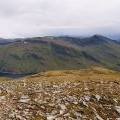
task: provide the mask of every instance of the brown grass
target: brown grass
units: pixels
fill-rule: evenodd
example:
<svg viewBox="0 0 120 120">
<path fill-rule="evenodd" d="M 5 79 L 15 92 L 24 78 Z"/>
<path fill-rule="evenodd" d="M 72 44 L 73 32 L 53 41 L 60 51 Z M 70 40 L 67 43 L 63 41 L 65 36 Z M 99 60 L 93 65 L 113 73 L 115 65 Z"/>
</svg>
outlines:
<svg viewBox="0 0 120 120">
<path fill-rule="evenodd" d="M 28 77 L 29 80 L 41 80 L 57 82 L 67 81 L 86 80 L 111 80 L 111 79 L 114 80 L 114 79 L 116 80 L 120 80 L 120 72 L 115 71 L 104 68 L 95 67 L 95 68 L 80 70 L 71 70 L 55 71 L 41 72 L 41 73 L 34 75 Z"/>
</svg>

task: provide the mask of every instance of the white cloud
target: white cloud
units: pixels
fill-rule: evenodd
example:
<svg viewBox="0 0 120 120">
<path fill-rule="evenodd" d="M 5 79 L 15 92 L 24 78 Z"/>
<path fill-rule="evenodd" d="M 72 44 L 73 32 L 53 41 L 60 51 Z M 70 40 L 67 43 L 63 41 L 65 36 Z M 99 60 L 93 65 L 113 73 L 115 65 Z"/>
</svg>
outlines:
<svg viewBox="0 0 120 120">
<path fill-rule="evenodd" d="M 55 34 L 86 34 L 92 34 L 96 32 L 103 34 L 105 33 L 109 34 L 110 33 L 115 33 L 120 31 L 120 9 L 119 11 L 120 4 L 120 0 L 0 0 L 0 36 L 3 37 L 20 37 L 37 36 Z"/>
</svg>

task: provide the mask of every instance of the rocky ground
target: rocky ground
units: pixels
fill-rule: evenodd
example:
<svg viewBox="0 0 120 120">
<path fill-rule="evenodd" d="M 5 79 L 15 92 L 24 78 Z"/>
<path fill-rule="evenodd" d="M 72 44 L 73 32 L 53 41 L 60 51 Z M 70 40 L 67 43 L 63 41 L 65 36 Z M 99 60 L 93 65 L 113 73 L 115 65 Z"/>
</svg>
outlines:
<svg viewBox="0 0 120 120">
<path fill-rule="evenodd" d="M 47 74 L 41 74 L 35 75 L 30 77 L 22 78 L 19 80 L 8 81 L 2 82 L 0 84 L 0 120 L 120 120 L 120 80 L 116 79 L 114 78 L 116 77 L 109 77 L 109 75 L 104 75 L 108 77 L 99 77 L 101 76 L 105 76 L 100 73 L 96 73 L 95 77 L 90 78 L 91 73 L 86 75 L 87 76 L 83 78 L 82 74 L 71 72 L 66 72 L 62 73 L 52 74 L 53 73 Z"/>
</svg>

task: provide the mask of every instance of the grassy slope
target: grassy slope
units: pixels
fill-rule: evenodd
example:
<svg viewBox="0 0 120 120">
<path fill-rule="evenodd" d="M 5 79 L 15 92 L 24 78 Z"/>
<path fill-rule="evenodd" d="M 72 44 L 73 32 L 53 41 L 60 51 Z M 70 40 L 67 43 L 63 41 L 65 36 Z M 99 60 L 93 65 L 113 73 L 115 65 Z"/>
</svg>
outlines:
<svg viewBox="0 0 120 120">
<path fill-rule="evenodd" d="M 12 79 L 4 77 L 0 77 L 0 84 L 2 82 L 6 82 L 12 80 Z"/>
<path fill-rule="evenodd" d="M 28 80 L 33 81 L 42 80 L 50 82 L 65 82 L 74 81 L 72 82 L 77 81 L 82 81 L 101 80 L 101 81 L 104 80 L 120 80 L 120 72 L 115 71 L 104 68 L 96 67 L 90 69 L 76 70 L 70 70 L 54 71 L 42 72 L 38 74 L 33 75 L 28 77 Z"/>
<path fill-rule="evenodd" d="M 22 73 L 29 72 L 37 72 L 50 70 L 75 69 L 88 68 L 96 66 L 108 67 L 109 68 L 116 69 L 120 70 L 120 44 L 110 40 L 101 41 L 93 37 L 89 40 L 91 41 L 87 40 L 85 44 L 84 41 L 76 39 L 75 43 L 72 43 L 75 40 L 73 38 L 67 39 L 69 38 L 36 38 L 25 40 L 28 42 L 26 43 L 20 41 L 5 45 L 0 45 L 0 71 L 19 72 L 24 72 Z M 79 44 L 75 44 L 78 42 L 79 42 Z M 73 40 L 72 42 L 69 40 Z M 96 42 L 99 41 L 98 43 Z"/>
</svg>

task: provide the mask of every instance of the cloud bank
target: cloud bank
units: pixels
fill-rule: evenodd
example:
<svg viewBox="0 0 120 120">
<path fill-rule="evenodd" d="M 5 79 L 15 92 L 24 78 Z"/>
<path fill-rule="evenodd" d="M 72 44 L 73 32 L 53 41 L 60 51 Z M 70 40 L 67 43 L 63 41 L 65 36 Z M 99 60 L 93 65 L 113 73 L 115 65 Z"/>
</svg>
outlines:
<svg viewBox="0 0 120 120">
<path fill-rule="evenodd" d="M 39 36 L 52 35 L 87 35 L 96 33 L 101 34 L 118 34 L 120 30 L 120 0 L 0 0 L 0 36 L 3 37 L 9 38 L 22 37 Z"/>
</svg>

